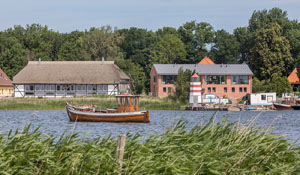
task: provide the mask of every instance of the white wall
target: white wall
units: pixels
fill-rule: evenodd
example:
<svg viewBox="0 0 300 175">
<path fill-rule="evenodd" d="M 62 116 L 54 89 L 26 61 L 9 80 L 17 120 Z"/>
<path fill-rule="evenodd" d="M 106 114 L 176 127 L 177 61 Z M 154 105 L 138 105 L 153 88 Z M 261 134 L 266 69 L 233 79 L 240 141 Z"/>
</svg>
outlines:
<svg viewBox="0 0 300 175">
<path fill-rule="evenodd" d="M 118 93 L 118 85 L 112 85 L 108 85 L 108 95 L 113 95 L 113 94 L 117 95 Z M 116 88 L 114 87 L 116 86 Z"/>
<path fill-rule="evenodd" d="M 25 93 L 25 86 L 23 85 L 14 85 L 14 97 L 24 97 Z"/>
<path fill-rule="evenodd" d="M 272 105 L 276 100 L 276 94 L 275 92 L 273 93 L 254 93 L 250 95 L 250 104 L 253 105 Z M 267 97 L 264 99 L 261 97 L 263 96 Z"/>
</svg>

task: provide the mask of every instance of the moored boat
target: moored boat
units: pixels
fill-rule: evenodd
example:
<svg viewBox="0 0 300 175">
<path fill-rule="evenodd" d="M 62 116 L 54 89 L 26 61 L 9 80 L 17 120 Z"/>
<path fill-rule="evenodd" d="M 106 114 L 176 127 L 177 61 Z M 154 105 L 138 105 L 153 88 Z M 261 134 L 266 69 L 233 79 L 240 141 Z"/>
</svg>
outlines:
<svg viewBox="0 0 300 175">
<path fill-rule="evenodd" d="M 291 105 L 291 108 L 295 110 L 300 110 L 300 105 Z"/>
<path fill-rule="evenodd" d="M 273 106 L 278 110 L 292 110 L 294 109 L 290 106 L 292 105 L 287 104 L 275 103 L 273 103 Z"/>
<path fill-rule="evenodd" d="M 244 110 L 250 111 L 251 110 L 257 110 L 257 108 L 253 107 L 246 106 L 245 108 L 244 106 Z"/>
<path fill-rule="evenodd" d="M 87 122 L 134 122 L 149 123 L 150 121 L 150 116 L 149 111 L 140 111 L 139 108 L 139 96 L 133 95 L 117 95 L 116 97 L 118 105 L 116 109 L 109 109 L 101 110 L 97 111 L 93 105 L 89 106 L 77 106 L 67 103 L 66 106 L 67 113 L 69 117 L 70 121 Z"/>
</svg>

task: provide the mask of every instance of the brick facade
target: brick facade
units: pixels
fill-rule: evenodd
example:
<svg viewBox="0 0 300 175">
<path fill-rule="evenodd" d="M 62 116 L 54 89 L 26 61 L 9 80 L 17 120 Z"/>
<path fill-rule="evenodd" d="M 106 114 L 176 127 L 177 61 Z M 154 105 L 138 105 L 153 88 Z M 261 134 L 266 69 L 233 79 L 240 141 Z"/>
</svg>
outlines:
<svg viewBox="0 0 300 175">
<path fill-rule="evenodd" d="M 155 69 L 156 68 L 153 68 L 150 73 L 150 91 L 152 96 L 158 97 L 163 98 L 161 97 L 166 97 L 170 95 L 175 92 L 176 86 L 173 84 L 163 84 L 162 81 L 162 76 L 158 74 L 157 73 Z M 155 79 L 157 80 L 155 81 L 154 79 Z M 153 77 L 157 77 L 155 78 Z"/>
<path fill-rule="evenodd" d="M 231 75 L 226 75 L 226 84 L 206 84 L 205 81 L 205 76 L 201 76 L 201 86 L 203 90 L 203 95 L 209 94 L 213 94 L 217 97 L 223 98 L 224 97 L 231 99 L 240 99 L 247 94 L 252 93 L 252 75 L 248 75 L 248 84 L 232 84 L 231 79 Z M 151 95 L 156 97 L 160 97 L 160 98 L 169 96 L 171 93 L 168 92 L 171 87 L 171 92 L 175 92 L 176 85 L 172 84 L 163 84 L 162 81 L 162 75 L 159 75 L 156 70 L 154 66 L 150 73 L 150 87 Z M 156 76 L 156 83 L 154 80 Z M 226 90 L 227 88 L 227 92 L 223 91 Z M 210 87 L 210 91 L 209 93 L 209 89 Z M 233 93 L 233 89 L 234 87 L 234 91 Z"/>
</svg>

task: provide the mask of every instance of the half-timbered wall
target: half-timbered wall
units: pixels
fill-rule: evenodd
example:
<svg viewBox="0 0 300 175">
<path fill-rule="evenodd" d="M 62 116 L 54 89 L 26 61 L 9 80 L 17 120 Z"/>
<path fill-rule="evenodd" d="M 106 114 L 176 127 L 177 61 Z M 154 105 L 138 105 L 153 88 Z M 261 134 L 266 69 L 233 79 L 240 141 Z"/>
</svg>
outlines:
<svg viewBox="0 0 300 175">
<path fill-rule="evenodd" d="M 102 95 L 100 94 L 116 95 L 120 93 L 119 90 L 119 85 L 117 84 L 109 84 L 87 85 L 69 85 L 55 84 L 57 85 L 49 84 L 29 84 L 25 85 L 14 85 L 15 93 L 14 97 L 68 97 L 78 96 L 95 95 Z"/>
</svg>

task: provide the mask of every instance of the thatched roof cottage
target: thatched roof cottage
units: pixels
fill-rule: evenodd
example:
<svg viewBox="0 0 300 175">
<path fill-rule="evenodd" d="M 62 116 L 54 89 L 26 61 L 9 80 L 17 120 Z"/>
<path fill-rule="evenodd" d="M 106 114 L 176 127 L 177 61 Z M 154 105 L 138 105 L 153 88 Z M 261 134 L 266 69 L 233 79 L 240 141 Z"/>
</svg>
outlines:
<svg viewBox="0 0 300 175">
<path fill-rule="evenodd" d="M 31 61 L 13 78 L 13 82 L 15 90 L 15 97 L 36 96 L 57 97 L 102 94 L 119 94 L 128 91 L 130 87 L 130 78 L 112 61 Z"/>
</svg>

